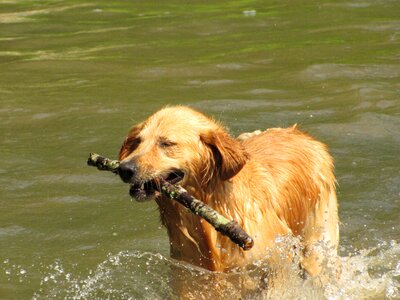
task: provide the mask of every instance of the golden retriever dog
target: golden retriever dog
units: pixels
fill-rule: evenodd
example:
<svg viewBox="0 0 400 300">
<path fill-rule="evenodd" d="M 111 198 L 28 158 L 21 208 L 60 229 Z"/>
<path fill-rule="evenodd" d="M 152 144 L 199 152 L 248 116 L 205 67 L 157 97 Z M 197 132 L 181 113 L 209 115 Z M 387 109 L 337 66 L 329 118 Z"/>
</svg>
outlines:
<svg viewBox="0 0 400 300">
<path fill-rule="evenodd" d="M 175 106 L 162 109 L 131 129 L 120 150 L 119 158 L 121 162 L 119 172 L 123 181 L 129 183 L 131 196 L 139 201 L 154 199 L 158 205 L 162 221 L 169 235 L 171 257 L 213 271 L 228 271 L 266 258 L 267 254 L 273 252 L 278 238 L 284 236 L 297 237 L 301 245 L 301 267 L 311 276 L 319 275 L 327 259 L 336 255 L 338 242 L 338 210 L 332 160 L 325 145 L 301 131 L 295 126 L 288 128 L 276 128 L 244 134 L 234 139 L 220 124 L 199 112 L 185 106 Z M 155 188 L 155 179 L 161 177 L 172 183 L 178 183 L 196 198 L 201 200 L 229 219 L 235 219 L 247 233 L 254 238 L 254 247 L 246 252 L 204 221 L 179 204 L 163 197 Z"/>
</svg>

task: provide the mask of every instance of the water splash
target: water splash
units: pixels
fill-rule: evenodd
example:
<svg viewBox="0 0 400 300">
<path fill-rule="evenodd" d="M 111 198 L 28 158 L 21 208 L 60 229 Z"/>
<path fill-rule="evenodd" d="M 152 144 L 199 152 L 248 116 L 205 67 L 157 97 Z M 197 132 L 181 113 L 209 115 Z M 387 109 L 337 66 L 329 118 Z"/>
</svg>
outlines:
<svg viewBox="0 0 400 300">
<path fill-rule="evenodd" d="M 400 299 L 400 275 L 398 271 L 398 267 L 400 263 L 400 245 L 393 240 L 388 243 L 383 242 L 374 247 L 369 249 L 365 249 L 351 253 L 347 256 L 341 258 L 342 271 L 340 279 L 327 285 L 326 294 L 329 299 L 376 299 L 380 298 L 389 299 Z"/>
<path fill-rule="evenodd" d="M 178 299 L 183 295 L 189 299 L 229 298 L 256 299 L 373 299 L 381 298 L 390 299 L 400 299 L 400 245 L 394 241 L 381 243 L 373 248 L 350 252 L 345 256 L 340 257 L 341 271 L 340 278 L 334 275 L 324 282 L 312 278 L 302 279 L 296 258 L 289 264 L 287 259 L 282 261 L 280 268 L 284 272 L 276 272 L 274 268 L 262 261 L 257 262 L 245 270 L 233 271 L 227 274 L 211 272 L 168 258 L 160 254 L 136 251 L 123 251 L 113 255 L 111 254 L 93 270 L 88 271 L 85 275 L 79 275 L 78 271 L 67 272 L 59 260 L 48 266 L 40 281 L 40 289 L 34 294 L 33 299 Z M 19 266 L 13 274 L 25 269 Z M 20 273 L 21 278 L 26 278 L 26 273 Z M 283 247 L 287 241 L 282 241 Z"/>
</svg>

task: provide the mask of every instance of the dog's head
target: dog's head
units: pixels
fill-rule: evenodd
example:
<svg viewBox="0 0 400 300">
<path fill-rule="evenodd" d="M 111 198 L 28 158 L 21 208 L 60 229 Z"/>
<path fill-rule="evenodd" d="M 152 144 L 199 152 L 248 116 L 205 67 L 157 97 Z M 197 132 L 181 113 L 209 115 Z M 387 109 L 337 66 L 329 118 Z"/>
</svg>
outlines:
<svg viewBox="0 0 400 300">
<path fill-rule="evenodd" d="M 198 188 L 205 188 L 212 182 L 228 180 L 237 174 L 246 163 L 247 155 L 240 142 L 234 139 L 217 123 L 195 110 L 181 106 L 163 108 L 162 109 L 131 129 L 122 146 L 119 154 L 120 164 L 119 172 L 121 179 L 131 185 L 130 193 L 132 197 L 139 201 L 143 201 L 151 199 L 158 194 L 156 191 L 157 179 L 162 178 L 174 184 L 179 182 L 183 186 L 190 184 Z"/>
</svg>

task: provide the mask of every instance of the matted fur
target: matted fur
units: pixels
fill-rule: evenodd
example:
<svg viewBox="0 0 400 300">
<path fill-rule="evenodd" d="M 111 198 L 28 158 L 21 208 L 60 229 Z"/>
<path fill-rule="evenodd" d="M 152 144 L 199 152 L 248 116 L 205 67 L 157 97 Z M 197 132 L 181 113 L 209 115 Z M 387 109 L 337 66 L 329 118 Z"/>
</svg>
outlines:
<svg viewBox="0 0 400 300">
<path fill-rule="evenodd" d="M 167 229 L 170 241 L 171 257 L 214 271 L 224 271 L 243 266 L 256 260 L 265 258 L 266 253 L 274 249 L 276 238 L 285 235 L 299 236 L 305 254 L 300 262 L 310 275 L 316 275 L 320 273 L 323 261 L 328 257 L 336 255 L 338 240 L 338 218 L 332 157 L 327 153 L 327 147 L 301 131 L 295 126 L 286 129 L 276 128 L 244 135 L 239 139 L 233 139 L 221 125 L 195 110 L 182 106 L 176 106 L 162 109 L 131 129 L 126 140 L 121 149 L 119 158 L 123 162 L 132 161 L 138 166 L 136 177 L 140 180 L 148 180 L 157 176 L 165 176 L 173 169 L 180 169 L 186 174 L 180 184 L 195 197 L 203 201 L 227 218 L 236 220 L 250 236 L 254 238 L 254 247 L 248 251 L 244 251 L 197 216 L 192 214 L 179 204 L 159 196 L 155 199 L 159 207 L 162 222 Z"/>
</svg>

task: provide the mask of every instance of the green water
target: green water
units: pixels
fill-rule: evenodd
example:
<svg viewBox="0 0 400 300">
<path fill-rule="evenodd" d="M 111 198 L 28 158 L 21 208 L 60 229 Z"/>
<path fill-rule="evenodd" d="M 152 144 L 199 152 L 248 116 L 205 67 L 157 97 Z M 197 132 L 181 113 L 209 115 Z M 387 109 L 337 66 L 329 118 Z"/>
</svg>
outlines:
<svg viewBox="0 0 400 300">
<path fill-rule="evenodd" d="M 213 116 L 228 126 L 233 134 L 257 129 L 298 124 L 306 131 L 328 144 L 335 159 L 341 222 L 341 254 L 344 270 L 343 279 L 331 285 L 324 295 L 339 299 L 395 299 L 400 297 L 400 83 L 400 1 L 211 1 L 78 1 L 0 0 L 0 299 L 153 299 L 178 298 L 170 284 L 171 269 L 181 268 L 179 264 L 168 258 L 168 242 L 165 230 L 161 228 L 155 204 L 131 202 L 125 185 L 117 178 L 86 167 L 85 160 L 91 150 L 115 158 L 129 127 L 163 106 L 170 104 L 186 104 Z M 311 287 L 301 287 L 291 298 L 321 298 L 322 294 Z M 181 271 L 187 279 L 194 281 L 206 275 L 185 265 Z M 266 295 L 256 294 L 249 299 L 262 299 Z"/>
</svg>

